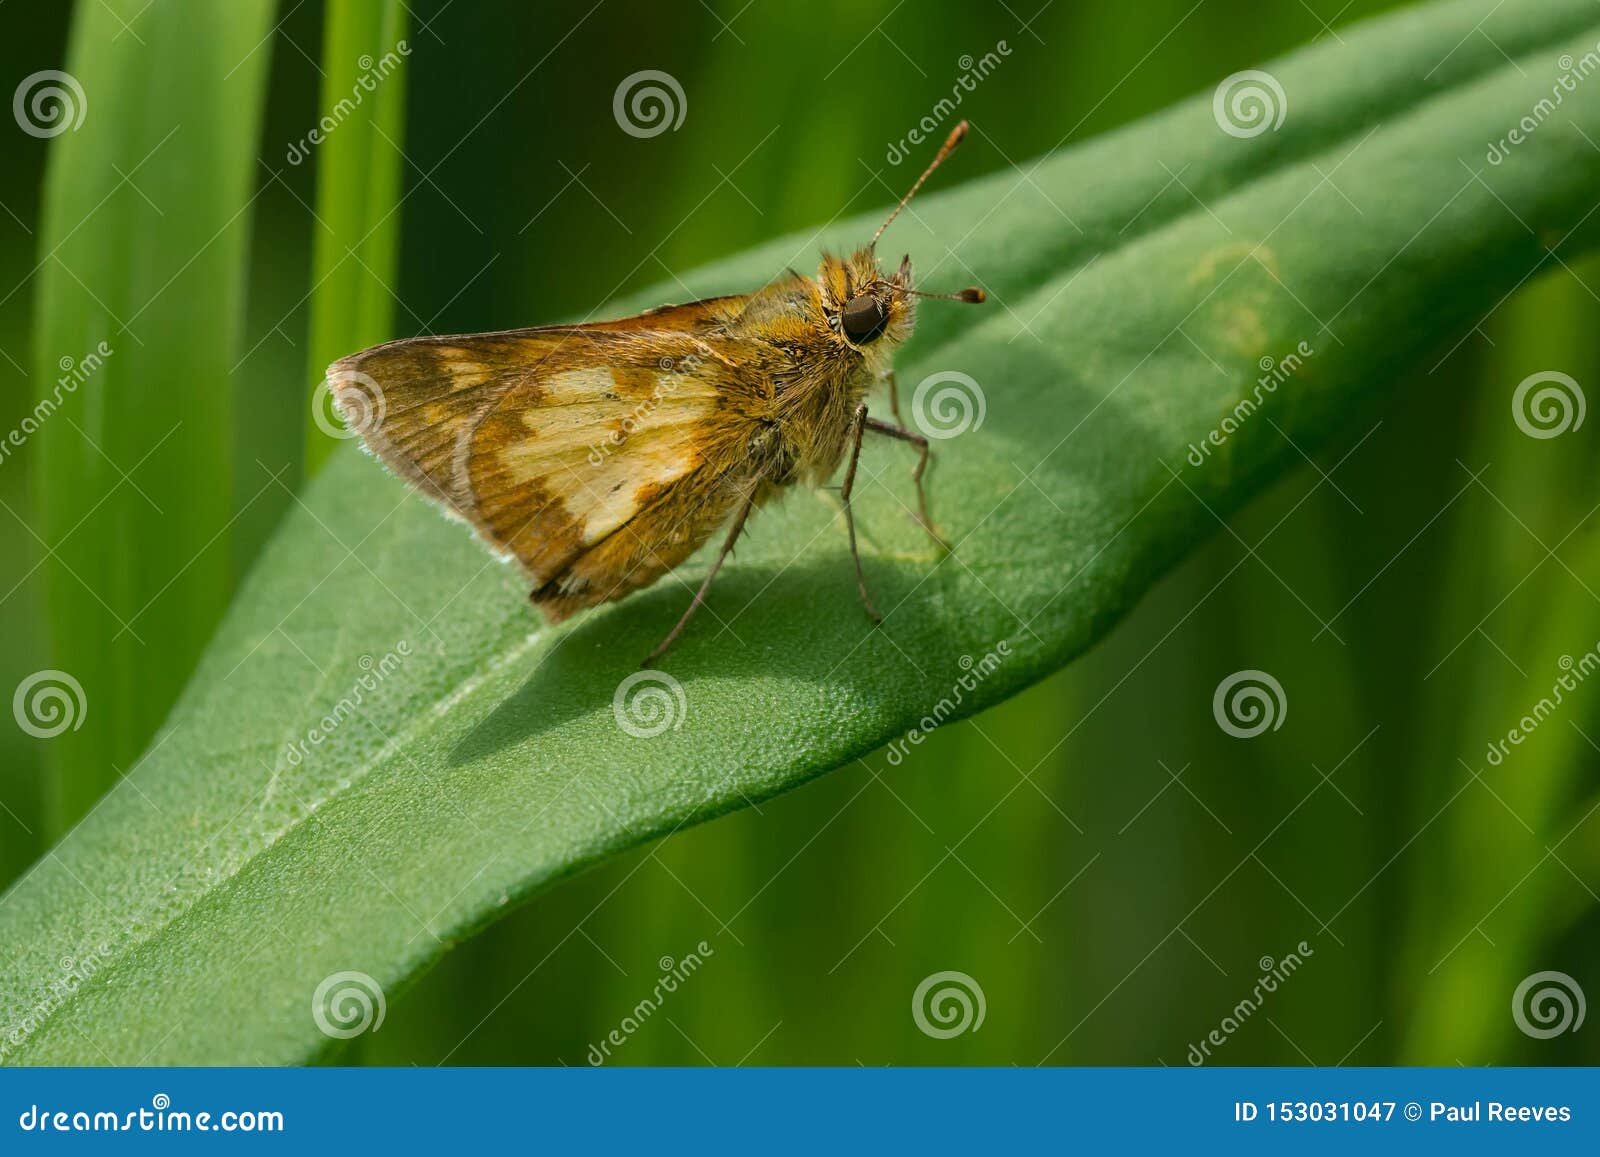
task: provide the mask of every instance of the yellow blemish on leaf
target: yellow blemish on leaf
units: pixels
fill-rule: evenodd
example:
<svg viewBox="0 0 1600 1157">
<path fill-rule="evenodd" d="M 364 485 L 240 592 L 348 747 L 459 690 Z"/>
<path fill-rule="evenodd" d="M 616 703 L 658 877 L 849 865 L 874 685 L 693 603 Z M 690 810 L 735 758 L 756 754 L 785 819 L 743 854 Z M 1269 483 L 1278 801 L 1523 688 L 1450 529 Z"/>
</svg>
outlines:
<svg viewBox="0 0 1600 1157">
<path fill-rule="evenodd" d="M 1254 308 L 1246 306 L 1235 306 L 1217 318 L 1218 333 L 1232 348 L 1243 354 L 1254 356 L 1268 344 L 1269 336 L 1259 314 Z"/>
<path fill-rule="evenodd" d="M 1187 280 L 1190 285 L 1199 285 L 1216 280 L 1220 276 L 1226 278 L 1245 272 L 1243 265 L 1249 261 L 1258 264 L 1275 280 L 1280 277 L 1275 252 L 1265 245 L 1241 241 L 1217 248 L 1203 257 L 1190 272 Z"/>
</svg>

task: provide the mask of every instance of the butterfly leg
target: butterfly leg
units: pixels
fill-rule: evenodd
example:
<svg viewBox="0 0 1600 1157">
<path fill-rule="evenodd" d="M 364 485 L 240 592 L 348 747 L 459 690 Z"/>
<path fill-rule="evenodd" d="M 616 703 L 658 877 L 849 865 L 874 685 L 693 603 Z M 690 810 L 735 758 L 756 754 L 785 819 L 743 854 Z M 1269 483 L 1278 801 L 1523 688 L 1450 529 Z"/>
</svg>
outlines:
<svg viewBox="0 0 1600 1157">
<path fill-rule="evenodd" d="M 918 498 L 918 521 L 933 541 L 945 551 L 952 549 L 933 524 L 929 515 L 923 480 L 923 475 L 930 459 L 930 445 L 927 438 L 904 427 L 868 418 L 864 422 L 865 428 L 912 444 L 919 449 L 919 460 L 912 474 Z"/>
<path fill-rule="evenodd" d="M 902 429 L 907 429 L 899 407 L 897 380 L 895 373 L 891 369 L 886 376 L 891 412 L 897 425 Z"/>
<path fill-rule="evenodd" d="M 685 611 L 666 637 L 654 648 L 641 664 L 641 668 L 648 667 L 664 653 L 677 638 L 704 601 L 713 582 L 726 558 L 732 551 L 753 508 L 758 486 L 752 485 L 749 493 L 744 499 L 716 558 Z"/>
<path fill-rule="evenodd" d="M 859 594 L 868 615 L 875 624 L 881 623 L 882 617 L 873 604 L 867 591 L 858 545 L 851 499 L 865 428 L 870 420 L 867 416 L 867 406 L 863 403 L 855 409 L 853 425 L 851 452 L 841 488 L 841 500 L 847 524 L 851 551 L 856 573 Z"/>
</svg>

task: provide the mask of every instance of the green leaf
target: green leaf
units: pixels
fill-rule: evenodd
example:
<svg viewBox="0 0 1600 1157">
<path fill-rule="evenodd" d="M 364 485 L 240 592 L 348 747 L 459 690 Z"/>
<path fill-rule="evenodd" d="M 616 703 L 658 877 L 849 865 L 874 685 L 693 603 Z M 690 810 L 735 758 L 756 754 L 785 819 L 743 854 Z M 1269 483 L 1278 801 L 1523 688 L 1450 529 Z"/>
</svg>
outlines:
<svg viewBox="0 0 1600 1157">
<path fill-rule="evenodd" d="M 44 554 L 52 663 L 81 688 L 76 729 L 59 736 L 50 748 L 50 804 L 57 833 L 83 814 L 145 747 L 186 683 L 234 588 L 228 533 L 233 516 L 231 374 L 237 360 L 257 140 L 270 54 L 271 0 L 247 0 L 224 7 L 198 0 L 148 6 L 136 0 L 78 5 L 62 90 L 82 122 L 52 139 L 43 209 L 35 351 L 38 526 L 10 528 Z"/>
<path fill-rule="evenodd" d="M 312 135 L 290 145 L 285 159 L 297 165 L 314 156 L 318 166 L 308 380 L 320 383 L 328 364 L 352 350 L 387 340 L 392 334 L 400 226 L 399 214 L 404 113 L 404 64 L 412 49 L 404 38 L 408 13 L 402 0 L 381 0 L 364 4 L 329 4 L 326 12 L 323 58 L 322 116 Z M 341 429 L 327 397 L 319 392 L 314 399 L 307 428 L 306 473 L 318 470 L 338 443 L 328 432 Z"/>
<path fill-rule="evenodd" d="M 1209 91 L 1146 123 L 918 203 L 885 243 L 914 253 L 925 285 L 958 284 L 974 269 L 995 297 L 984 309 L 927 302 L 918 336 L 898 360 L 905 402 L 928 375 L 959 371 L 979 382 L 987 406 L 982 426 L 939 444 L 930 497 L 956 553 L 935 555 L 908 519 L 910 454 L 872 444 L 861 508 L 868 579 L 888 621 L 872 630 L 860 613 L 835 501 L 802 492 L 760 515 L 697 622 L 663 664 L 683 692 L 661 691 L 674 724 L 650 739 L 619 727 L 613 698 L 682 608 L 703 568 L 557 630 L 534 622 L 520 579 L 359 453 L 336 456 L 253 574 L 174 718 L 128 781 L 0 904 L 0 936 L 11 956 L 0 990 L 0 1049 L 18 1061 L 300 1061 L 329 1045 L 311 1010 L 318 984 L 337 973 L 363 972 L 391 998 L 410 977 L 509 904 L 614 852 L 794 786 L 932 720 L 969 713 L 1015 692 L 1081 653 L 1230 510 L 1370 406 L 1421 356 L 1470 326 L 1541 263 L 1592 243 L 1600 90 L 1571 93 L 1497 166 L 1484 151 L 1548 93 L 1563 52 L 1580 56 L 1600 41 L 1600 18 L 1585 0 L 1468 1 L 1413 9 L 1267 66 L 1288 101 L 1282 126 L 1245 139 L 1220 131 Z M 684 278 L 695 293 L 752 287 L 824 243 L 843 248 L 868 236 L 877 215 L 770 246 Z M 1265 358 L 1293 370 L 1273 389 L 1260 386 Z M 87 979 L 62 980 L 63 953 Z M 1208 430 L 1230 435 L 1203 454 Z"/>
</svg>

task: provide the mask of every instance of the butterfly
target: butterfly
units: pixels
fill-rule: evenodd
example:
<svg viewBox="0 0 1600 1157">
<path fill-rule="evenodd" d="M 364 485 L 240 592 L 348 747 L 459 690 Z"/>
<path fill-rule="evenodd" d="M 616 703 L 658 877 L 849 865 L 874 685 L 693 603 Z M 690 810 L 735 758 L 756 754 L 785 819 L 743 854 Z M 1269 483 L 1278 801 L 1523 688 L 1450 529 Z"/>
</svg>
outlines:
<svg viewBox="0 0 1600 1157">
<path fill-rule="evenodd" d="M 329 367 L 327 380 L 340 412 L 374 455 L 450 514 L 466 521 L 495 552 L 518 562 L 532 584 L 530 599 L 551 623 L 651 585 L 726 528 L 721 547 L 684 613 L 642 665 L 649 666 L 677 639 L 702 603 L 754 510 L 801 482 L 820 487 L 845 463 L 840 491 L 859 595 L 870 619 L 882 621 L 866 589 L 851 501 L 863 439 L 868 432 L 909 443 L 920 452 L 913 474 L 920 524 L 943 546 L 929 514 L 923 483 L 930 443 L 901 420 L 891 355 L 914 331 L 916 299 L 936 297 L 976 303 L 986 298 L 978 287 L 944 295 L 915 291 L 909 256 L 891 274 L 878 264 L 875 248 L 884 231 L 967 133 L 963 120 L 867 245 L 845 258 L 824 253 L 815 279 L 790 271 L 759 290 L 657 308 L 620 320 L 391 341 L 345 357 Z M 865 397 L 880 382 L 888 384 L 891 422 L 870 415 Z"/>
</svg>

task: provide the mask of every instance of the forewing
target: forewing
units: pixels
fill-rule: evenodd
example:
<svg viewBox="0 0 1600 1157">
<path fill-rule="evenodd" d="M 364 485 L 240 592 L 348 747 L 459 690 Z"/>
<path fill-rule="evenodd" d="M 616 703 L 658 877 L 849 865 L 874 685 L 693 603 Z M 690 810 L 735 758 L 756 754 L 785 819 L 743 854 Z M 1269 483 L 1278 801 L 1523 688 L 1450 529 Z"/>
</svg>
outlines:
<svg viewBox="0 0 1600 1157">
<path fill-rule="evenodd" d="M 749 387 L 736 361 L 714 347 L 716 329 L 740 299 L 715 299 L 594 326 L 560 327 L 394 342 L 342 359 L 328 371 L 336 398 L 377 455 L 451 512 L 467 520 L 494 549 L 517 558 L 535 585 L 534 599 L 556 618 L 645 585 L 698 546 L 725 515 L 728 425 L 713 421 L 725 399 Z"/>
</svg>

